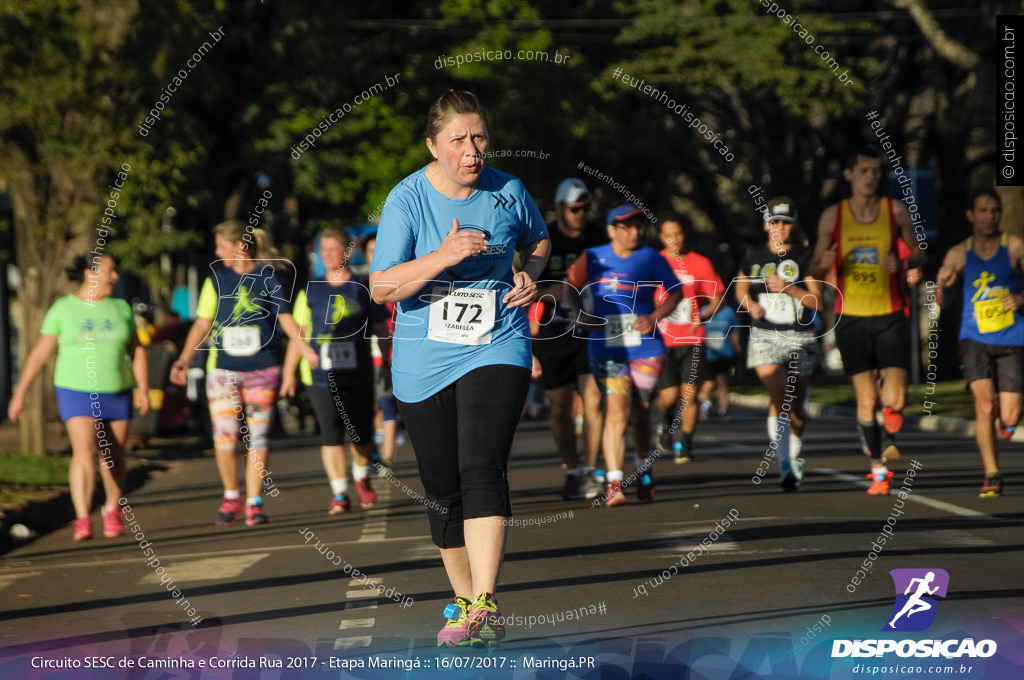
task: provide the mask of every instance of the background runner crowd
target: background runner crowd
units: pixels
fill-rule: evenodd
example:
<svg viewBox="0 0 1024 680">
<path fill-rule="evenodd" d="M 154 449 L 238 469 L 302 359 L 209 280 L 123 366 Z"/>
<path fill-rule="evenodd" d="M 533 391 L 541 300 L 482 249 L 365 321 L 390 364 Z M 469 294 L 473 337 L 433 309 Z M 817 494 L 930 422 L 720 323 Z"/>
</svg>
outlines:
<svg viewBox="0 0 1024 680">
<path fill-rule="evenodd" d="M 719 417 L 728 418 L 728 377 L 739 360 L 755 371 L 769 395 L 766 455 L 778 463 L 780 489 L 795 492 L 804 480 L 807 395 L 820 362 L 820 341 L 832 332 L 857 399 L 855 431 L 868 462 L 869 495 L 889 495 L 904 416 L 910 356 L 908 287 L 919 283 L 926 250 L 918 245 L 906 206 L 877 192 L 882 175 L 879 157 L 871 148 L 853 150 L 843 170 L 851 195 L 822 212 L 812 249 L 795 201 L 783 194 L 763 205 L 764 242 L 751 248 L 724 282 L 709 257 L 697 251 L 694 231 L 685 216 L 659 211 L 655 235 L 642 208 L 622 202 L 600 215 L 585 181 L 568 177 L 554 190 L 554 220 L 547 224 L 521 180 L 484 165 L 489 138 L 484 109 L 473 93 L 450 91 L 433 104 L 425 137 L 433 162 L 399 183 L 385 205 L 376 237 L 363 244 L 370 271 L 357 274 L 351 264 L 357 244 L 343 228 L 326 229 L 317 240 L 325 277 L 302 283 L 262 230 L 232 219 L 214 228 L 217 266 L 203 285 L 191 330 L 170 370 L 170 381 L 183 386 L 196 357 L 202 357 L 217 464 L 223 489 L 215 523 L 258 525 L 270 520 L 263 499 L 270 462 L 268 435 L 277 398 L 305 390 L 317 416 L 332 515 L 351 511 L 349 475 L 362 509 L 377 503 L 369 469 L 385 474 L 393 454 L 399 413 L 409 433 L 426 496 L 431 539 L 439 548 L 454 595 L 437 643 L 448 646 L 497 643 L 504 635 L 495 595 L 504 550 L 506 517 L 512 515 L 507 462 L 532 375 L 547 393 L 552 436 L 564 470 L 562 499 L 589 498 L 610 507 L 625 504 L 632 489 L 641 503 L 655 500 L 655 463 L 695 460 L 695 431 L 717 387 Z M 148 411 L 146 367 L 129 306 L 109 297 L 118 274 L 112 257 L 77 258 L 68 273 L 80 288 L 52 306 L 8 408 L 12 421 L 22 417 L 26 390 L 56 348 L 58 403 L 74 449 L 71 470 L 76 540 L 92 538 L 90 507 L 97 461 L 102 475 L 104 536 L 123 532 L 118 502 L 124 483 L 123 450 L 135 382 L 138 412 Z M 996 441 L 1011 437 L 1021 415 L 1024 241 L 1001 231 L 999 196 L 989 188 L 974 194 L 966 208 L 967 237 L 945 254 L 935 285 L 940 304 L 962 280 L 961 363 L 976 405 L 976 437 L 985 472 L 981 497 L 1002 494 Z M 384 420 L 383 458 L 375 441 L 375 414 Z M 631 429 L 634 448 L 630 466 L 626 436 Z M 246 461 L 239 481 L 239 451 L 244 445 Z"/>
</svg>

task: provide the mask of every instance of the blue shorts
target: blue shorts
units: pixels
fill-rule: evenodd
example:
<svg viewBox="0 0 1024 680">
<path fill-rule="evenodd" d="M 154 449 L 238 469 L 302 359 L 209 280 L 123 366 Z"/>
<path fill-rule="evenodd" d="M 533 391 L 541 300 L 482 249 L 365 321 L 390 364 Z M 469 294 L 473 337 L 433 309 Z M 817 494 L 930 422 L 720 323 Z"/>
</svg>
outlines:
<svg viewBox="0 0 1024 680">
<path fill-rule="evenodd" d="M 56 387 L 57 402 L 61 419 L 65 422 L 71 418 L 83 416 L 103 420 L 128 420 L 132 417 L 133 395 L 131 389 L 116 393 L 91 393 Z"/>
<path fill-rule="evenodd" d="M 395 398 L 390 394 L 380 395 L 378 402 L 381 412 L 383 422 L 395 422 L 397 419 L 397 412 Z"/>
</svg>

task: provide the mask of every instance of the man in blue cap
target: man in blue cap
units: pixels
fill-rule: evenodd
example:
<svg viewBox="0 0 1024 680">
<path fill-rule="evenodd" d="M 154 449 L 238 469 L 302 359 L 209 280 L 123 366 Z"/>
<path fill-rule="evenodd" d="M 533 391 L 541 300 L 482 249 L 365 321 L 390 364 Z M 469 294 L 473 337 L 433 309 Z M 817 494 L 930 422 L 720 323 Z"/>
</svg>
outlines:
<svg viewBox="0 0 1024 680">
<path fill-rule="evenodd" d="M 607 470 L 605 502 L 609 507 L 626 503 L 623 488 L 636 483 L 638 499 L 645 503 L 654 499 L 654 483 L 647 455 L 651 444 L 650 415 L 651 401 L 658 384 L 663 361 L 664 346 L 656 324 L 674 310 L 682 295 L 679 282 L 667 261 L 656 250 L 640 244 L 643 228 L 648 222 L 642 210 L 631 204 L 622 204 L 612 210 L 607 217 L 608 244 L 586 250 L 569 271 L 569 281 L 593 301 L 593 315 L 604 323 L 590 335 L 591 370 L 605 398 L 605 419 L 602 438 Z M 623 463 L 625 455 L 625 431 L 632 418 L 636 443 L 636 472 L 627 479 L 623 479 Z M 669 293 L 660 302 L 654 297 L 660 285 Z"/>
</svg>

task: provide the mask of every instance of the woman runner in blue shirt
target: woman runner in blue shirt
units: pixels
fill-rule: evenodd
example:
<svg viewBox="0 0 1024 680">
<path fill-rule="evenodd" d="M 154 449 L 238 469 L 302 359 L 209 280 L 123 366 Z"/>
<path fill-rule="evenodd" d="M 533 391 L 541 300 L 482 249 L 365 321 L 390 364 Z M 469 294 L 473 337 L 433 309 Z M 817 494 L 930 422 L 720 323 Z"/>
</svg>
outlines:
<svg viewBox="0 0 1024 680">
<path fill-rule="evenodd" d="M 494 645 L 505 636 L 494 594 L 504 548 L 507 518 L 511 513 L 507 473 L 508 457 L 530 379 L 532 365 L 529 327 L 524 308 L 538 297 L 534 280 L 545 266 L 550 245 L 544 221 L 520 179 L 483 165 L 489 140 L 484 110 L 474 93 L 450 90 L 435 102 L 428 115 L 426 144 L 435 161 L 401 181 L 390 194 L 383 210 L 370 276 L 374 301 L 398 303 L 392 367 L 394 393 L 407 426 L 426 493 L 432 538 L 439 548 L 456 599 L 444 610 L 448 621 L 438 635 L 438 646 Z M 523 268 L 513 269 L 513 256 L 519 250 Z"/>
</svg>

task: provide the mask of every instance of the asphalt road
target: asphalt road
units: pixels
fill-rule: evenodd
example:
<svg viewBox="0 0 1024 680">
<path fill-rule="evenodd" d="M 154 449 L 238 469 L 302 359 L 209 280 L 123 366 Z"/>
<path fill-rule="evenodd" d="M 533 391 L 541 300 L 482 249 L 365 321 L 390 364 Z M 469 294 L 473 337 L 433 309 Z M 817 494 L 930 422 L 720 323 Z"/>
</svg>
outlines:
<svg viewBox="0 0 1024 680">
<path fill-rule="evenodd" d="M 498 593 L 509 636 L 499 650 L 440 653 L 434 644 L 449 591 L 437 550 L 430 543 L 410 446 L 400 448 L 395 474 L 407 488 L 374 479 L 380 498 L 377 507 L 328 517 L 330 495 L 314 438 L 274 441 L 269 468 L 278 496 L 265 499 L 270 523 L 255 528 L 214 526 L 220 491 L 212 458 L 177 461 L 127 498 L 147 545 L 127 536 L 74 543 L 68 526 L 9 553 L 0 563 L 0 678 L 428 678 L 453 676 L 463 678 L 856 678 L 872 672 L 859 664 L 887 667 L 873 677 L 1020 678 L 1024 623 L 1021 581 L 1024 474 L 1020 443 L 1002 447 L 1006 491 L 1000 499 L 978 499 L 982 466 L 971 439 L 908 429 L 900 438 L 902 452 L 891 497 L 867 496 L 866 467 L 850 419 L 818 418 L 809 425 L 806 441 L 807 476 L 799 493 L 781 493 L 774 465 L 761 485 L 752 482 L 767 445 L 763 416 L 747 411 L 728 424 L 711 419 L 697 429 L 697 461 L 686 465 L 656 464 L 657 501 L 611 508 L 558 500 L 562 477 L 546 423 L 523 423 L 517 435 L 510 468 L 515 516 Z M 937 598 L 934 623 L 924 632 L 879 632 L 892 616 L 895 591 L 890 569 L 943 569 L 950 575 L 946 598 Z M 988 658 L 831 658 L 835 639 L 994 640 L 998 650 Z M 382 585 L 371 591 L 358 573 Z M 193 627 L 189 607 L 203 620 Z"/>
</svg>

